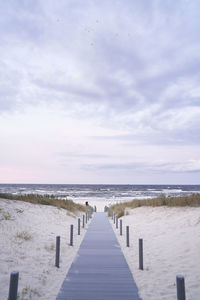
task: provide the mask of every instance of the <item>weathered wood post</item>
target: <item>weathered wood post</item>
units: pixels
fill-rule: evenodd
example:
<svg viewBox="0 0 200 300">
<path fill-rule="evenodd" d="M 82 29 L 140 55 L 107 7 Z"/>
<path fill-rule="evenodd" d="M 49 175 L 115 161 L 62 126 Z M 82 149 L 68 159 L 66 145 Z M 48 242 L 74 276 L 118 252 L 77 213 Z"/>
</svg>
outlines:
<svg viewBox="0 0 200 300">
<path fill-rule="evenodd" d="M 180 275 L 177 275 L 176 277 L 177 293 L 177 300 L 186 300 L 185 291 L 185 287 L 184 276 Z"/>
<path fill-rule="evenodd" d="M 55 265 L 58 269 L 59 267 L 60 253 L 60 236 L 57 236 L 56 239 L 56 252 Z"/>
<path fill-rule="evenodd" d="M 114 225 L 115 223 L 116 217 L 115 213 L 113 217 Z"/>
<path fill-rule="evenodd" d="M 81 223 L 80 225 L 81 221 L 79 217 L 78 219 L 78 235 L 80 235 L 80 227 Z"/>
<path fill-rule="evenodd" d="M 73 246 L 73 225 L 71 225 L 70 228 L 70 246 Z"/>
<path fill-rule="evenodd" d="M 116 216 L 116 229 L 118 229 L 118 216 Z"/>
<path fill-rule="evenodd" d="M 87 212 L 85 215 L 85 224 L 87 224 Z"/>
<path fill-rule="evenodd" d="M 112 212 L 110 208 L 108 207 L 107 206 L 107 210 L 110 217 L 112 217 Z"/>
<path fill-rule="evenodd" d="M 82 226 L 84 229 L 85 225 L 85 215 L 83 215 L 82 220 Z"/>
<path fill-rule="evenodd" d="M 139 241 L 139 269 L 142 270 L 143 270 L 143 239 L 140 238 Z"/>
<path fill-rule="evenodd" d="M 126 246 L 129 247 L 130 246 L 129 235 L 129 226 L 126 226 Z"/>
<path fill-rule="evenodd" d="M 8 300 L 17 300 L 18 283 L 19 273 L 18 271 L 17 271 L 13 271 L 10 275 L 10 280 L 9 293 Z"/>
<path fill-rule="evenodd" d="M 120 235 L 122 235 L 122 219 L 120 219 Z"/>
</svg>

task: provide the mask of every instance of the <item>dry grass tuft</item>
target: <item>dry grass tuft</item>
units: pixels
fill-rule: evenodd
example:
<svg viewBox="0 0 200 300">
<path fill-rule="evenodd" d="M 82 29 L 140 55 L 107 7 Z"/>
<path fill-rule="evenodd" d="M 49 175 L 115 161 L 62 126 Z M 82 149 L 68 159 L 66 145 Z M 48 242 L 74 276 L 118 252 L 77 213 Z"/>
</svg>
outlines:
<svg viewBox="0 0 200 300">
<path fill-rule="evenodd" d="M 40 294 L 37 290 L 38 289 L 33 289 L 29 286 L 28 286 L 24 288 L 23 288 L 21 292 L 21 293 L 18 294 L 17 299 L 22 300 L 34 300 L 39 299 L 41 295 Z"/>
<path fill-rule="evenodd" d="M 26 231 L 21 231 L 23 232 L 17 232 L 16 237 L 16 238 L 27 241 L 32 239 L 32 235 L 30 234 Z"/>
<path fill-rule="evenodd" d="M 55 244 L 51 243 L 50 245 L 45 245 L 44 249 L 45 247 L 45 251 L 46 250 L 49 252 L 51 252 L 55 250 Z"/>
<path fill-rule="evenodd" d="M 5 220 L 11 220 L 12 218 L 11 214 L 8 212 L 6 212 L 2 209 L 0 209 L 0 221 Z"/>
<path fill-rule="evenodd" d="M 126 207 L 127 208 L 135 208 L 143 206 L 154 206 L 152 207 L 161 206 L 166 206 L 173 207 L 177 206 L 181 207 L 182 206 L 186 206 L 195 207 L 200 206 L 200 194 L 196 194 L 181 196 L 170 196 L 166 197 L 166 196 L 162 194 L 156 198 L 139 200 L 133 200 L 129 202 L 125 202 L 113 205 L 110 207 L 114 212 L 116 214 L 120 217 L 124 216 Z"/>
</svg>

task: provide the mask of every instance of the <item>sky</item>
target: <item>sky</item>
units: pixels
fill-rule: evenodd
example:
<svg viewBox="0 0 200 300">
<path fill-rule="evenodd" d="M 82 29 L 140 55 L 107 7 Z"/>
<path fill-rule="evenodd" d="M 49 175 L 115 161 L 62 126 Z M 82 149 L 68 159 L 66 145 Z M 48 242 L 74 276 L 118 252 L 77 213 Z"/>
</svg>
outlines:
<svg viewBox="0 0 200 300">
<path fill-rule="evenodd" d="M 200 0 L 72 0 L 9 0 L 0 2 L 0 183 L 5 183 L 120 184 L 200 184 L 200 33 Z"/>
</svg>

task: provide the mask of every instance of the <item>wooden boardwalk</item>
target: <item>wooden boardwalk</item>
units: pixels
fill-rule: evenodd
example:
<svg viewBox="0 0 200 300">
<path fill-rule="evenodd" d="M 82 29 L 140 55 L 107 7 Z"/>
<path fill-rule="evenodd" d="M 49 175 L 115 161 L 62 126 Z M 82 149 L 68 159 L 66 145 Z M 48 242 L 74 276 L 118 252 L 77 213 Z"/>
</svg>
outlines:
<svg viewBox="0 0 200 300">
<path fill-rule="evenodd" d="M 62 285 L 59 293 L 56 299 L 59 300 L 137 300 L 142 300 L 138 295 L 138 290 L 123 254 L 111 225 L 105 213 L 96 213 L 82 242 L 76 257 Z"/>
</svg>

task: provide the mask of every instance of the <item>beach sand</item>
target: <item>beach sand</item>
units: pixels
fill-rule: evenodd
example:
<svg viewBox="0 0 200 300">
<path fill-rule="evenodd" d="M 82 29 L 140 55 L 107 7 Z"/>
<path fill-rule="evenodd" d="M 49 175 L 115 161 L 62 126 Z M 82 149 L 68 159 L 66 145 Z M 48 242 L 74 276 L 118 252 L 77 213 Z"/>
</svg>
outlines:
<svg viewBox="0 0 200 300">
<path fill-rule="evenodd" d="M 200 293 L 200 274 L 199 270 L 200 262 L 200 208 L 184 207 L 175 208 L 161 207 L 142 207 L 127 211 L 128 215 L 123 217 L 123 236 L 121 237 L 112 220 L 110 220 L 138 287 L 142 300 L 176 300 L 176 274 L 185 275 L 186 293 L 187 300 L 198 300 Z M 73 247 L 69 246 L 69 226 L 73 223 L 77 234 L 77 216 L 55 207 L 38 205 L 18 201 L 0 200 L 0 300 L 6 300 L 8 295 L 10 271 L 16 270 L 20 271 L 19 288 L 20 300 L 27 299 L 55 300 L 56 296 L 81 243 L 86 230 L 81 230 L 81 236 L 75 234 Z M 138 238 L 143 238 L 144 248 L 144 271 L 138 269 Z M 61 235 L 61 260 L 59 269 L 55 267 L 55 240 L 57 235 Z M 130 225 L 130 248 L 125 247 L 125 225 Z M 90 205 L 96 205 L 98 211 L 103 211 L 106 202 L 92 201 Z M 19 237 L 24 232 L 31 237 L 27 240 Z"/>
<path fill-rule="evenodd" d="M 26 299 L 55 300 L 61 285 L 76 254 L 86 230 L 81 228 L 81 236 L 77 235 L 77 215 L 70 213 L 65 210 L 50 206 L 32 204 L 19 201 L 4 200 L 0 199 L 0 291 L 0 300 L 7 300 L 9 287 L 10 273 L 15 270 L 19 271 L 19 300 Z M 57 235 L 61 236 L 61 247 L 60 268 L 55 268 L 55 243 Z M 70 224 L 74 224 L 74 246 L 69 246 Z"/>
<path fill-rule="evenodd" d="M 176 294 L 176 275 L 180 274 L 185 277 L 186 297 L 187 300 L 196 300 L 200 299 L 200 256 L 199 252 L 200 246 L 200 208 L 184 207 L 141 207 L 126 211 L 129 215 L 122 217 L 123 223 L 123 236 L 119 236 L 119 228 L 117 231 L 111 220 L 114 231 L 115 231 L 139 290 L 141 296 L 143 300 L 173 300 L 177 299 Z M 144 271 L 139 270 L 138 263 L 138 239 L 143 238 L 144 258 Z M 129 224 L 130 232 L 130 248 L 126 247 L 125 236 L 125 226 Z"/>
</svg>

